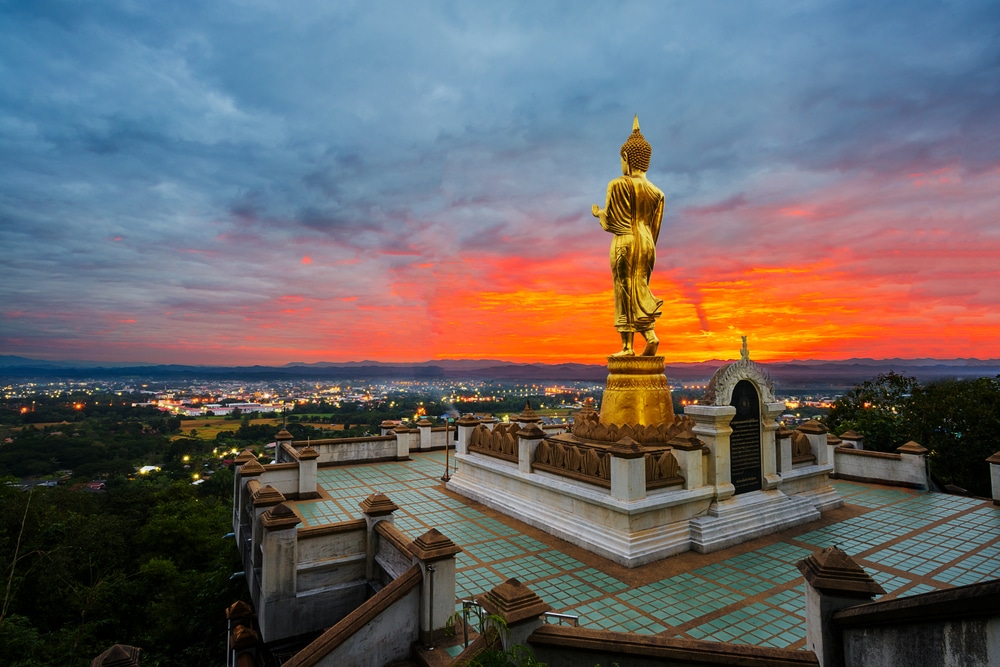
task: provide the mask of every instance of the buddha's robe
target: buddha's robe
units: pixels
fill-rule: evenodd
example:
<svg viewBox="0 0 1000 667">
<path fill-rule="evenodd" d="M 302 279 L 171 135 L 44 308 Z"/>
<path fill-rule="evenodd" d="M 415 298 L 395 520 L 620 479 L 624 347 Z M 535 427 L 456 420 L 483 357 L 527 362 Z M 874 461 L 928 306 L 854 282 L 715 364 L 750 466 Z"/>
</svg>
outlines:
<svg viewBox="0 0 1000 667">
<path fill-rule="evenodd" d="M 615 235 L 610 248 L 610 263 L 614 283 L 615 327 L 619 332 L 643 332 L 653 328 L 655 321 L 661 314 L 662 300 L 655 298 L 649 287 L 649 280 L 655 261 L 655 247 L 663 216 L 664 194 L 655 185 L 641 177 L 623 176 L 609 182 L 605 215 L 601 220 L 602 227 Z"/>
</svg>

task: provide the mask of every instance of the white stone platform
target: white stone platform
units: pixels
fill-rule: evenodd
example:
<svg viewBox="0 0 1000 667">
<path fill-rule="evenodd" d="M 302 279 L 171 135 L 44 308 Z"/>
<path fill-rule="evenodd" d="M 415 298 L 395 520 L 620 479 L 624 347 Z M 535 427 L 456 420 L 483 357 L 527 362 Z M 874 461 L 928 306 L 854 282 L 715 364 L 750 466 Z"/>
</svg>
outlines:
<svg viewBox="0 0 1000 667">
<path fill-rule="evenodd" d="M 458 454 L 458 471 L 445 486 L 451 490 L 627 567 L 635 567 L 692 549 L 689 519 L 708 511 L 714 491 L 713 487 L 653 491 L 643 500 L 623 501 L 613 498 L 606 489 L 542 472 L 527 473 L 519 471 L 517 465 L 503 460 L 472 454 Z"/>
<path fill-rule="evenodd" d="M 706 516 L 696 517 L 690 521 L 691 545 L 696 552 L 707 553 L 726 548 L 755 538 L 819 519 L 821 514 L 810 499 L 798 496 L 788 496 L 776 489 L 742 494 L 711 505 Z"/>
</svg>

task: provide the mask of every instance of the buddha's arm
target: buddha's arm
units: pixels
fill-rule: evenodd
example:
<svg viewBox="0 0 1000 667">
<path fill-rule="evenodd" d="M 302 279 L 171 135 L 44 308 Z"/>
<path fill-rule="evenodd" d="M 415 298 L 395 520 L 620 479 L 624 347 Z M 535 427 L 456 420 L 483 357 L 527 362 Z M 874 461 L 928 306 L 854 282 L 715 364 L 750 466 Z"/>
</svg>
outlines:
<svg viewBox="0 0 1000 667">
<path fill-rule="evenodd" d="M 612 188 L 613 182 L 608 185 L 607 203 L 604 209 L 599 208 L 597 204 L 592 204 L 592 215 L 598 218 L 602 228 L 606 231 L 613 231 L 608 229 L 607 209 L 610 205 L 612 193 Z"/>
<path fill-rule="evenodd" d="M 657 241 L 661 226 L 664 207 L 664 197 L 661 196 L 656 209 L 653 215 L 651 229 L 654 245 Z"/>
</svg>

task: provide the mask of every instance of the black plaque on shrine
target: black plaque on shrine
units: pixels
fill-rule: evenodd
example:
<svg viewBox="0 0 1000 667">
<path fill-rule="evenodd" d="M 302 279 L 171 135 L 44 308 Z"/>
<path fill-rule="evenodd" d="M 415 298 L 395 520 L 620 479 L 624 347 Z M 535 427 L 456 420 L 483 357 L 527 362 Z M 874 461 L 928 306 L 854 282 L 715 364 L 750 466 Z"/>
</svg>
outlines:
<svg viewBox="0 0 1000 667">
<path fill-rule="evenodd" d="M 753 383 L 747 380 L 741 380 L 734 388 L 731 405 L 736 408 L 736 413 L 730 424 L 732 431 L 730 438 L 731 481 L 735 488 L 735 494 L 739 494 L 762 489 L 761 452 L 761 435 L 760 402 L 757 390 Z"/>
</svg>

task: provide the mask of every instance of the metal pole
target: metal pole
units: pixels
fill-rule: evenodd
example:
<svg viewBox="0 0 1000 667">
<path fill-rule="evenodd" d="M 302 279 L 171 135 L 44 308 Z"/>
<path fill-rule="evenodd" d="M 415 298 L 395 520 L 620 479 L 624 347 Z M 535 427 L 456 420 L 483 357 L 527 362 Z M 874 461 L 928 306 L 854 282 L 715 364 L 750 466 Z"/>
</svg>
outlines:
<svg viewBox="0 0 1000 667">
<path fill-rule="evenodd" d="M 445 447 L 446 455 L 446 467 L 444 475 L 440 479 L 442 481 L 447 483 L 450 479 L 450 475 L 449 452 L 451 443 L 449 425 L 450 427 L 450 420 L 446 413 L 445 417 L 446 427 Z"/>
<path fill-rule="evenodd" d="M 428 650 L 433 650 L 434 638 L 433 634 L 434 632 L 433 616 L 434 608 L 434 575 L 435 569 L 433 565 L 428 565 L 426 569 L 429 574 L 429 597 L 428 622 L 429 626 L 428 639 Z"/>
</svg>

